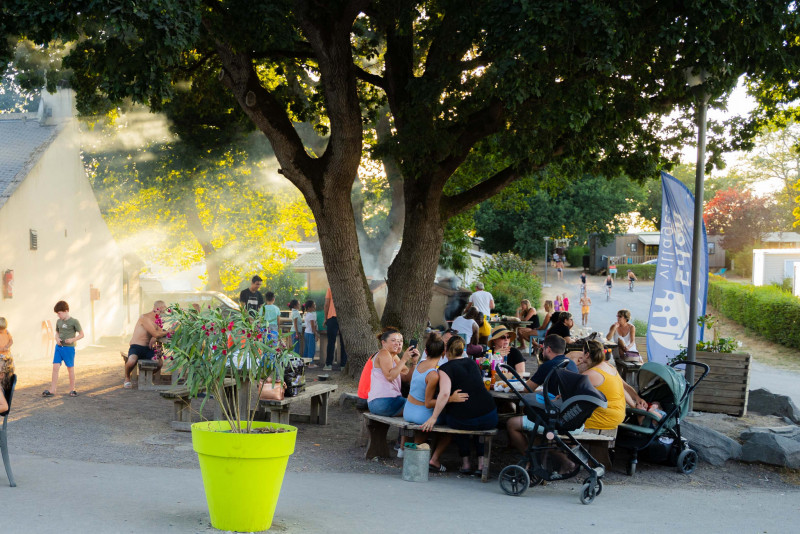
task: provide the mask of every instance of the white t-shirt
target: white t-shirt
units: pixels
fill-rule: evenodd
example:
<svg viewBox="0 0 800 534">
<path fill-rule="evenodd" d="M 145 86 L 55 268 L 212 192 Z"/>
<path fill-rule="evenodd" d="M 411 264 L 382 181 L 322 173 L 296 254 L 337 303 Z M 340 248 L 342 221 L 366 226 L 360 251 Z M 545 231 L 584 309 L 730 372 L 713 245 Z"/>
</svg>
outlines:
<svg viewBox="0 0 800 534">
<path fill-rule="evenodd" d="M 470 296 L 469 301 L 483 314 L 488 317 L 490 313 L 491 309 L 491 301 L 493 300 L 493 296 L 489 292 L 482 290 L 480 290 L 475 292 Z"/>
<path fill-rule="evenodd" d="M 313 322 L 316 326 L 317 320 L 317 316 L 316 311 L 310 311 L 305 313 L 304 320 L 305 333 L 310 334 L 314 334 L 314 328 L 312 325 Z"/>
<path fill-rule="evenodd" d="M 468 319 L 463 316 L 458 316 L 453 322 L 451 326 L 454 330 L 460 334 L 465 334 L 467 338 L 467 343 L 470 343 L 473 333 L 473 325 L 477 326 L 476 321 L 472 319 Z"/>
<path fill-rule="evenodd" d="M 291 323 L 290 332 L 294 333 L 296 331 L 295 326 L 295 319 L 297 319 L 297 323 L 300 325 L 301 331 L 303 328 L 303 320 L 300 311 L 296 309 L 291 309 L 290 313 L 290 317 Z"/>
</svg>

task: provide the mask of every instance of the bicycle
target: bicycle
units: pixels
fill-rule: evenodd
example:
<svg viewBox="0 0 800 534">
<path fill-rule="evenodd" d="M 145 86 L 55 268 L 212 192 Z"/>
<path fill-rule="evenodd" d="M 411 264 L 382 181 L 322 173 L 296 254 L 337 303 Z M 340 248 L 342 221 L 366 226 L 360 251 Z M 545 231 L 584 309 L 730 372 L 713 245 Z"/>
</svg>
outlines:
<svg viewBox="0 0 800 534">
<path fill-rule="evenodd" d="M 632 292 L 634 291 L 634 284 L 635 280 L 633 279 L 629 279 L 629 291 Z"/>
<path fill-rule="evenodd" d="M 607 301 L 610 300 L 611 286 L 606 285 L 605 287 L 606 299 Z"/>
</svg>

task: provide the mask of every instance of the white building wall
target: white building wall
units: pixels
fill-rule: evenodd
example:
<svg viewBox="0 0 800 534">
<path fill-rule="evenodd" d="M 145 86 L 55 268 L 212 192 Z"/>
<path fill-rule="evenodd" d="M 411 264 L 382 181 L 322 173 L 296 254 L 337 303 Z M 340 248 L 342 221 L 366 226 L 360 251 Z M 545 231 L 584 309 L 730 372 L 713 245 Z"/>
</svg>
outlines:
<svg viewBox="0 0 800 534">
<path fill-rule="evenodd" d="M 79 348 L 104 335 L 122 335 L 125 326 L 122 299 L 122 255 L 103 220 L 79 156 L 79 140 L 76 121 L 69 120 L 0 211 L 0 274 L 9 268 L 14 270 L 14 298 L 0 300 L 0 316 L 6 317 L 14 342 L 11 353 L 21 360 L 47 359 L 53 357 L 43 339 L 42 322 L 49 320 L 54 327 L 56 318 L 53 307 L 58 300 L 67 300 L 71 315 L 80 321 L 86 337 L 78 344 Z M 99 289 L 100 299 L 94 302 L 94 329 L 92 322 L 92 304 L 90 300 L 90 284 Z M 30 250 L 29 232 L 32 228 L 38 232 L 38 250 Z M 64 115 L 56 108 L 52 116 Z M 57 98 L 62 102 L 65 97 L 61 93 Z"/>
<path fill-rule="evenodd" d="M 772 283 L 782 283 L 784 279 L 792 277 L 791 264 L 800 261 L 800 249 L 755 249 L 753 252 L 753 285 L 757 286 L 768 285 Z M 787 262 L 789 262 L 789 270 L 787 274 Z"/>
</svg>

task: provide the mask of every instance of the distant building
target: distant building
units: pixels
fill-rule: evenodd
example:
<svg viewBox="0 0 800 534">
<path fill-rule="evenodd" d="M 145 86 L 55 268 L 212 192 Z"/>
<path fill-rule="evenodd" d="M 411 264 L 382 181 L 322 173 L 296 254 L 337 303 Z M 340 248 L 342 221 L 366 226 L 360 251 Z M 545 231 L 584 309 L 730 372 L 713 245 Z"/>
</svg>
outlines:
<svg viewBox="0 0 800 534">
<path fill-rule="evenodd" d="M 610 262 L 614 262 L 618 265 L 640 264 L 648 261 L 657 259 L 660 239 L 660 232 L 641 232 L 621 235 L 616 236 L 605 245 L 601 244 L 600 236 L 594 234 L 589 237 L 590 261 L 590 272 L 597 273 L 605 270 Z M 718 269 L 725 266 L 725 252 L 721 245 L 722 235 L 708 235 L 707 239 L 709 259 L 709 269 Z"/>
<path fill-rule="evenodd" d="M 785 248 L 800 248 L 800 234 L 795 232 L 771 232 L 764 235 L 761 241 L 764 249 Z"/>
<path fill-rule="evenodd" d="M 84 346 L 104 335 L 121 335 L 129 323 L 125 305 L 132 305 L 133 315 L 138 311 L 137 289 L 130 286 L 123 267 L 125 261 L 102 217 L 81 160 L 77 123 L 73 116 L 73 92 L 62 89 L 52 96 L 44 91 L 38 114 L 0 114 L 0 274 L 3 278 L 3 290 L 0 302 L 0 316 L 7 318 L 14 341 L 11 353 L 21 360 L 47 359 L 52 356 L 53 329 L 56 318 L 52 308 L 59 299 L 69 302 L 71 315 L 80 319 L 86 338 L 78 344 Z"/>
<path fill-rule="evenodd" d="M 794 279 L 795 265 L 800 265 L 800 248 L 789 249 L 781 248 L 779 249 L 757 249 L 753 250 L 753 267 L 752 282 L 754 286 L 761 286 L 773 283 L 781 284 L 785 278 Z"/>
</svg>

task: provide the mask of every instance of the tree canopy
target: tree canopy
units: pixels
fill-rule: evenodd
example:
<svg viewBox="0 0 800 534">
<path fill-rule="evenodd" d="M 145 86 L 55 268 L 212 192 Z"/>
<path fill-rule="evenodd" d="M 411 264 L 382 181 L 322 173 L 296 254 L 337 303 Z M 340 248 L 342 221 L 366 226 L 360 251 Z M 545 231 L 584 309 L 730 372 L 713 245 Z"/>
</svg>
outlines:
<svg viewBox="0 0 800 534">
<path fill-rule="evenodd" d="M 337 308 L 350 311 L 340 322 L 359 363 L 374 347 L 369 335 L 379 326 L 359 255 L 350 194 L 362 156 L 363 141 L 385 105 L 390 110 L 390 135 L 375 147 L 376 156 L 391 158 L 401 173 L 404 205 L 402 245 L 388 272 L 389 294 L 382 321 L 411 330 L 424 322 L 447 220 L 481 203 L 515 181 L 555 162 L 579 175 L 650 177 L 678 156 L 674 149 L 693 135 L 689 110 L 700 94 L 723 95 L 745 74 L 766 110 L 798 96 L 798 16 L 794 1 L 760 0 L 592 3 L 569 0 L 445 0 L 431 1 L 333 0 L 328 2 L 279 0 L 272 2 L 193 0 L 77 0 L 34 3 L 8 0 L 0 7 L 2 31 L 8 35 L 24 35 L 41 44 L 55 38 L 77 42 L 64 63 L 73 70 L 79 108 L 87 111 L 101 100 L 130 98 L 159 110 L 173 99 L 177 88 L 189 84 L 200 68 L 212 69 L 256 127 L 270 140 L 283 173 L 302 193 L 318 224 L 321 247 Z M 292 121 L 309 121 L 330 137 L 321 153 L 307 149 Z M 736 137 L 720 137 L 710 151 L 747 142 L 762 123 L 731 122 Z M 488 172 L 453 186 L 460 167 L 471 161 Z M 707 72 L 708 80 L 701 88 L 687 88 L 685 71 Z M 677 108 L 682 117 L 667 126 L 664 117 Z"/>
</svg>

